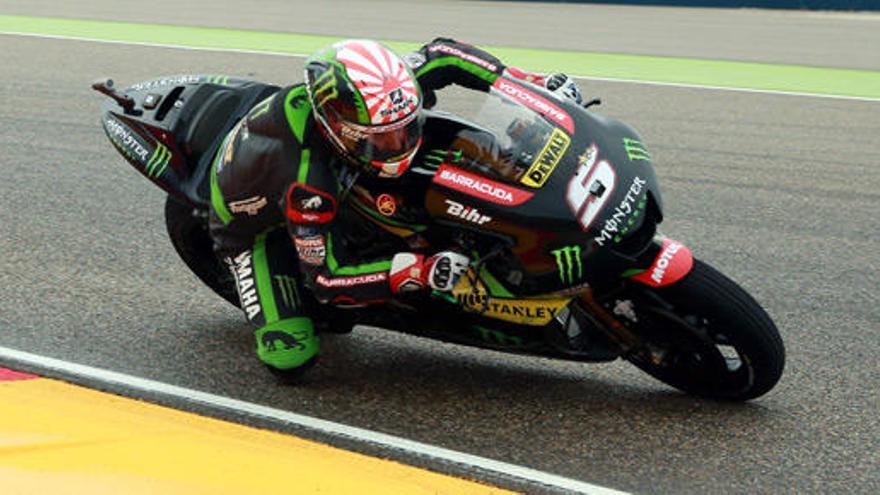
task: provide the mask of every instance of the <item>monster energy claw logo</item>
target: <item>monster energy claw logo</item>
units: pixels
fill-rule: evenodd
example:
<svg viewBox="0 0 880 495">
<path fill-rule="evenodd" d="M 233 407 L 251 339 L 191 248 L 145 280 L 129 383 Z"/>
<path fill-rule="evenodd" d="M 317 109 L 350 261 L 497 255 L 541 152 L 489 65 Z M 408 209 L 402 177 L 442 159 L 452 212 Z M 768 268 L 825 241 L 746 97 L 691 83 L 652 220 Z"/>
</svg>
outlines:
<svg viewBox="0 0 880 495">
<path fill-rule="evenodd" d="M 443 163 L 458 164 L 463 160 L 463 152 L 460 150 L 433 149 L 428 151 L 425 156 L 423 165 L 429 168 L 439 168 Z"/>
<path fill-rule="evenodd" d="M 294 310 L 301 305 L 298 292 L 296 285 L 296 281 L 293 277 L 282 275 L 275 275 L 274 278 L 281 294 L 284 305 L 290 309 Z"/>
<path fill-rule="evenodd" d="M 230 77 L 223 75 L 215 75 L 211 76 L 207 76 L 205 82 L 210 83 L 221 85 L 228 85 Z"/>
<path fill-rule="evenodd" d="M 647 161 L 651 160 L 651 157 L 643 143 L 641 141 L 629 138 L 623 138 L 623 143 L 627 156 L 630 161 L 636 161 L 638 160 Z"/>
<path fill-rule="evenodd" d="M 336 87 L 337 82 L 335 74 L 331 71 L 327 71 L 315 80 L 313 86 L 313 97 L 318 107 L 322 106 L 329 100 L 338 96 L 338 91 Z"/>
<path fill-rule="evenodd" d="M 580 246 L 575 245 L 573 246 L 568 246 L 555 250 L 551 251 L 555 258 L 557 265 L 562 284 L 570 285 L 574 284 L 576 280 L 580 280 L 583 276 L 581 255 L 581 250 Z M 575 265 L 577 278 L 575 279 Z"/>
<path fill-rule="evenodd" d="M 172 155 L 171 151 L 167 147 L 161 143 L 157 142 L 153 153 L 145 168 L 148 177 L 160 177 L 167 167 L 171 159 Z"/>
</svg>

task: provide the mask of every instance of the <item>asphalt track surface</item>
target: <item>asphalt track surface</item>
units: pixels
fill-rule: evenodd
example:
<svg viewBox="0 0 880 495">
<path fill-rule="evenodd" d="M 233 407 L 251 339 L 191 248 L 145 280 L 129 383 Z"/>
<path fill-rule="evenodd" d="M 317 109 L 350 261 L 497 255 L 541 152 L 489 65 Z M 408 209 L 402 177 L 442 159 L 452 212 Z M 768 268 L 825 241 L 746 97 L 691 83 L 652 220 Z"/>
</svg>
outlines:
<svg viewBox="0 0 880 495">
<path fill-rule="evenodd" d="M 203 288 L 178 260 L 165 235 L 162 216 L 163 194 L 121 160 L 104 137 L 96 117 L 100 98 L 87 89 L 91 79 L 108 74 L 124 85 L 157 75 L 189 72 L 238 74 L 282 84 L 301 69 L 300 59 L 0 36 L 0 212 L 2 267 L 0 274 L 0 345 L 148 378 L 392 434 L 616 488 L 644 493 L 875 493 L 880 491 L 880 406 L 878 272 L 880 268 L 880 170 L 880 103 L 586 81 L 587 92 L 606 101 L 599 111 L 636 125 L 653 153 L 663 189 L 667 219 L 663 230 L 745 286 L 776 319 L 789 350 L 787 368 L 780 384 L 767 396 L 748 404 L 713 403 L 681 395 L 624 363 L 590 366 L 478 351 L 368 328 L 324 339 L 323 360 L 303 387 L 277 387 L 255 359 L 251 334 L 240 313 Z M 457 91 L 446 98 L 448 109 L 462 110 L 473 100 Z M 511 9 L 512 23 L 525 22 Z"/>
</svg>

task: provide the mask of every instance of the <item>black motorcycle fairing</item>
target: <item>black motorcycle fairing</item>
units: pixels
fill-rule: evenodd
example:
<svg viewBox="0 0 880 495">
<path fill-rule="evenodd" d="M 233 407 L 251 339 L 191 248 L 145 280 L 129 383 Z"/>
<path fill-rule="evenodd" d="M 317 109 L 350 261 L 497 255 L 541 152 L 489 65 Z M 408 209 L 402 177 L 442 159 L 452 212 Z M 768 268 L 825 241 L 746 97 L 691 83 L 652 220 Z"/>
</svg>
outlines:
<svg viewBox="0 0 880 495">
<path fill-rule="evenodd" d="M 554 102 L 571 117 L 569 126 L 551 128 L 542 122 L 535 125 L 534 135 L 543 135 L 544 142 L 561 141 L 565 151 L 554 156 L 544 171 L 539 185 L 530 184 L 522 173 L 519 180 L 486 174 L 483 164 L 443 165 L 426 193 L 426 208 L 436 223 L 474 232 L 475 236 L 489 235 L 506 243 L 510 249 L 491 260 L 487 268 L 517 295 L 539 295 L 587 284 L 598 286 L 615 281 L 629 268 L 644 267 L 644 258 L 651 247 L 657 224 L 662 220 L 662 202 L 657 179 L 647 150 L 634 129 L 618 121 L 563 102 Z M 485 192 L 503 190 L 517 198 L 505 204 Z M 518 133 L 529 132 L 519 124 L 526 119 L 511 119 L 508 129 L 518 126 Z M 470 184 L 481 180 L 479 187 L 460 187 L 462 183 Z M 542 158 L 542 152 L 530 158 L 537 164 Z M 484 129 L 479 122 L 471 125 L 478 130 Z M 496 133 L 505 133 L 503 122 L 500 131 L 496 125 Z M 495 105 L 511 105 L 501 100 Z"/>
<path fill-rule="evenodd" d="M 374 204 L 364 203 L 371 210 L 367 216 L 375 223 L 387 222 L 399 231 L 402 225 L 417 233 L 431 249 L 465 246 L 510 291 L 521 296 L 539 295 L 587 284 L 596 288 L 615 282 L 626 269 L 649 266 L 656 252 L 650 249 L 656 226 L 662 217 L 657 182 L 647 153 L 634 130 L 622 123 L 570 105 L 560 104 L 572 117 L 575 133 L 564 138 L 570 142 L 541 187 L 506 183 L 506 187 L 528 194 L 528 200 L 514 208 L 436 184 L 432 173 L 413 174 L 396 181 L 362 179 L 376 201 L 384 192 L 396 198 L 401 206 L 391 217 L 376 212 Z M 135 101 L 134 112 L 124 111 L 111 100 L 105 102 L 103 119 L 108 137 L 135 167 L 163 189 L 198 208 L 209 204 L 206 177 L 210 162 L 224 135 L 256 102 L 277 91 L 277 87 L 249 81 L 211 76 L 174 76 L 137 83 L 124 91 Z M 614 184 L 608 184 L 604 193 L 606 203 L 587 227 L 581 224 L 566 197 L 581 168 L 591 162 L 601 164 L 614 174 Z M 425 144 L 421 152 L 448 147 L 458 134 L 469 130 L 483 135 L 492 132 L 481 125 L 451 114 L 426 110 Z M 627 230 L 616 239 L 603 233 L 617 222 L 613 206 L 625 203 L 632 209 L 638 200 L 644 204 L 639 215 L 630 215 Z M 480 163 L 473 168 L 461 163 L 463 170 L 477 174 L 484 170 Z M 638 181 L 640 188 L 638 196 L 623 186 Z"/>
<path fill-rule="evenodd" d="M 102 106 L 102 124 L 109 139 L 133 167 L 165 191 L 183 201 L 200 209 L 207 209 L 210 202 L 207 175 L 212 159 L 224 136 L 256 103 L 278 91 L 277 86 L 225 76 L 197 75 L 178 75 L 152 79 L 135 84 L 123 90 L 123 94 L 135 100 L 133 110 L 127 111 L 110 98 Z"/>
<path fill-rule="evenodd" d="M 368 209 L 366 218 L 390 231 L 418 234 L 436 249 L 457 245 L 484 258 L 490 272 L 512 292 L 524 296 L 542 294 L 588 283 L 597 288 L 617 282 L 627 269 L 648 267 L 653 260 L 652 240 L 662 216 L 659 189 L 646 149 L 640 148 L 642 154 L 629 156 L 625 145 L 639 138 L 633 129 L 615 120 L 585 112 L 576 107 L 571 110 L 578 128 L 586 132 L 567 138 L 572 142 L 541 188 L 532 188 L 486 173 L 487 165 L 466 160 L 454 166 L 444 163 L 439 170 L 417 166 L 397 180 L 363 178 L 357 182 L 371 192 L 370 200 L 356 204 L 359 210 Z M 613 173 L 617 184 L 624 183 L 627 187 L 609 187 L 605 194 L 608 200 L 587 231 L 578 222 L 565 198 L 569 185 L 585 162 L 585 149 L 594 149 L 594 162 L 604 162 Z M 462 133 L 491 134 L 490 130 L 461 117 L 443 112 L 426 111 L 425 144 L 414 162 L 419 164 L 430 149 L 446 149 Z M 448 170 L 478 179 L 488 175 L 486 183 L 528 195 L 529 199 L 514 207 L 487 200 L 464 188 L 453 189 L 437 182 L 436 175 Z M 391 194 L 402 206 L 393 214 L 386 216 L 379 213 L 373 202 L 383 194 Z M 616 238 L 603 235 L 624 220 L 631 223 Z M 641 204 L 637 213 L 618 221 L 620 204 L 632 209 Z M 630 189 L 638 181 L 638 194 L 630 194 Z"/>
</svg>

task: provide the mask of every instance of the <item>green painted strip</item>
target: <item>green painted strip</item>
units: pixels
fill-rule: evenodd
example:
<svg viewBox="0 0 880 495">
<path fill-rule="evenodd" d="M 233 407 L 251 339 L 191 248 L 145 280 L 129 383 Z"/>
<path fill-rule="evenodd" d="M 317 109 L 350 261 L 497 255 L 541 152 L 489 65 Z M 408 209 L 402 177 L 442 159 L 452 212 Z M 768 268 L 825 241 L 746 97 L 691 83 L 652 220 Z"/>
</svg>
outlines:
<svg viewBox="0 0 880 495">
<path fill-rule="evenodd" d="M 275 300 L 272 282 L 267 258 L 265 245 L 266 233 L 264 232 L 256 236 L 253 252 L 253 264 L 258 292 L 266 323 L 269 324 L 279 320 L 279 316 L 277 306 Z"/>
<path fill-rule="evenodd" d="M 871 98 L 880 98 L 880 71 L 695 59 L 685 58 L 482 46 L 508 64 L 532 71 L 549 72 L 563 71 L 582 76 L 746 89 Z M 87 38 L 111 41 L 149 43 L 195 47 L 262 51 L 304 55 L 342 38 L 337 37 L 153 24 L 2 15 L 0 19 L 0 32 L 11 32 Z M 400 53 L 417 48 L 422 43 L 391 41 L 382 41 Z"/>
</svg>

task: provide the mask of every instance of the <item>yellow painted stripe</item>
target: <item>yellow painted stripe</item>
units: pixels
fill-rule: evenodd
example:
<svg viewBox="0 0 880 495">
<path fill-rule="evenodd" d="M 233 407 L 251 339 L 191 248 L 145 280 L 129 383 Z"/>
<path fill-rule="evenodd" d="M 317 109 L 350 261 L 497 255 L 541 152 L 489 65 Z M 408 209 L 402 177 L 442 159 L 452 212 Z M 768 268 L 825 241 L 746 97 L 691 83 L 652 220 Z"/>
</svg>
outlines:
<svg viewBox="0 0 880 495">
<path fill-rule="evenodd" d="M 31 493 L 100 494 L 205 494 L 220 495 L 301 493 L 414 494 L 462 494 L 511 493 L 501 489 L 339 449 L 287 435 L 208 418 L 47 379 L 0 382 L 0 484 L 4 495 Z"/>
</svg>

